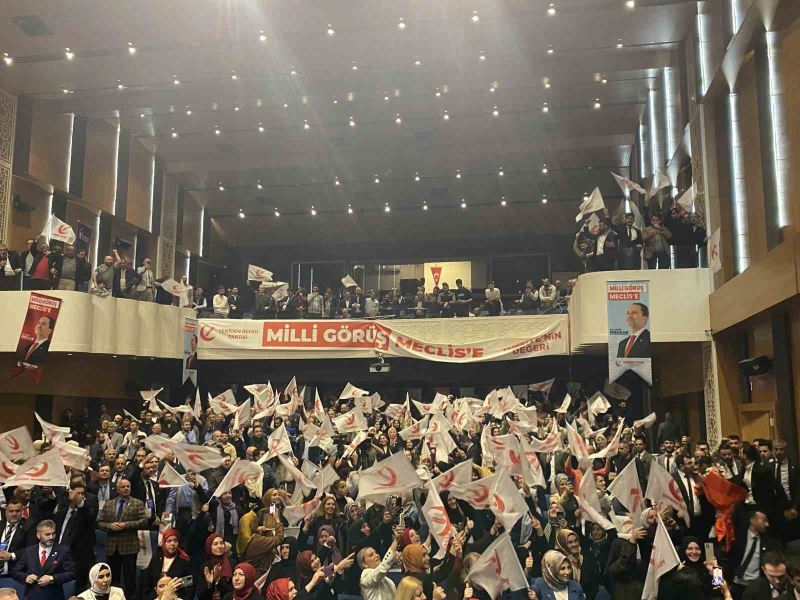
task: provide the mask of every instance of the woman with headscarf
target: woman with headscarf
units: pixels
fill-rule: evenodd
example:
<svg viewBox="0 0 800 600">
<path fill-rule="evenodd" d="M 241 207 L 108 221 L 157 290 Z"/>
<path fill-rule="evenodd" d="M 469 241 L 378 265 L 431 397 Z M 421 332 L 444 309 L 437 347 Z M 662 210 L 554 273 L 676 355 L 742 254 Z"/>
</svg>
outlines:
<svg viewBox="0 0 800 600">
<path fill-rule="evenodd" d="M 312 549 L 316 548 L 317 542 L 316 536 L 323 525 L 330 525 L 335 531 L 339 529 L 343 521 L 343 518 L 337 504 L 335 496 L 325 496 L 312 514 L 308 516 L 302 521 L 298 539 L 304 549 Z"/>
<path fill-rule="evenodd" d="M 588 536 L 582 537 L 582 552 L 583 562 L 579 581 L 588 598 L 595 598 L 601 586 L 608 588 L 606 569 L 611 546 L 616 536 L 616 531 L 612 529 L 608 532 L 596 523 L 587 523 Z"/>
<path fill-rule="evenodd" d="M 243 562 L 236 565 L 232 575 L 231 583 L 233 590 L 224 596 L 223 600 L 261 600 L 261 591 L 255 586 L 256 578 L 256 572 L 254 567 L 248 563 Z"/>
<path fill-rule="evenodd" d="M 581 553 L 581 548 L 580 539 L 577 533 L 568 529 L 560 529 L 556 535 L 556 549 L 566 556 L 570 562 L 572 570 L 572 578 L 576 581 L 581 581 L 581 577 L 583 561 L 583 557 Z"/>
<path fill-rule="evenodd" d="M 584 596 L 581 586 L 573 577 L 572 570 L 572 563 L 568 557 L 556 550 L 547 551 L 542 560 L 542 577 L 535 579 L 531 588 L 536 593 L 538 600 L 582 600 Z"/>
<path fill-rule="evenodd" d="M 298 574 L 296 561 L 298 553 L 298 542 L 296 538 L 292 537 L 284 537 L 280 545 L 278 546 L 276 559 L 271 566 L 266 581 L 269 583 L 278 579 L 288 579 L 294 582 L 298 582 Z"/>
<path fill-rule="evenodd" d="M 449 493 L 449 491 L 445 490 L 440 493 L 440 498 L 445 507 L 449 520 L 453 526 L 465 526 L 467 521 L 467 517 L 461 505 L 460 501 Z"/>
<path fill-rule="evenodd" d="M 235 549 L 239 530 L 239 519 L 242 514 L 241 510 L 234 500 L 231 491 L 226 491 L 217 498 L 213 498 L 208 505 L 208 518 L 210 519 L 209 530 L 220 536 Z"/>
<path fill-rule="evenodd" d="M 367 547 L 371 547 L 381 556 L 385 555 L 392 540 L 393 533 L 391 525 L 392 521 L 390 514 L 385 513 L 384 518 L 378 526 L 373 529 L 363 518 L 358 518 L 352 522 L 346 531 L 346 553 L 356 555 L 360 550 Z M 356 595 L 361 595 L 360 583 L 361 569 L 357 562 L 345 572 L 343 586 L 340 593 Z"/>
<path fill-rule="evenodd" d="M 298 554 L 297 561 L 299 580 L 299 595 L 302 600 L 333 600 L 336 595 L 333 589 L 337 579 L 341 577 L 343 573 L 353 565 L 354 559 L 352 554 L 345 558 L 336 565 L 329 565 L 323 568 L 320 559 L 310 550 L 304 550 Z"/>
<path fill-rule="evenodd" d="M 161 577 L 166 576 L 173 578 L 180 578 L 193 574 L 189 557 L 180 547 L 180 537 L 177 530 L 171 528 L 164 531 L 162 535 L 162 543 L 158 552 L 154 554 L 145 574 L 145 583 L 146 597 L 151 597 L 157 583 Z M 195 590 L 194 586 L 179 589 L 179 597 L 185 600 L 191 600 L 194 596 Z"/>
<path fill-rule="evenodd" d="M 700 540 L 692 536 L 684 536 L 678 550 L 678 557 L 684 567 L 665 574 L 659 581 L 659 598 L 663 599 L 683 597 L 701 600 L 714 600 L 726 597 L 724 587 L 714 587 L 711 574 L 708 570 L 716 565 L 716 561 L 709 565 L 703 561 L 703 546 Z"/>
<path fill-rule="evenodd" d="M 342 555 L 338 545 L 334 528 L 328 525 L 324 525 L 319 528 L 317 535 L 316 554 L 324 567 L 330 564 L 336 564 L 342 559 Z"/>
<path fill-rule="evenodd" d="M 258 578 L 268 571 L 274 559 L 275 550 L 283 540 L 284 534 L 284 528 L 278 506 L 280 502 L 280 491 L 274 488 L 268 490 L 263 496 L 262 501 L 264 508 L 258 512 L 256 526 L 241 556 L 242 560 L 247 561 L 255 567 Z"/>
<path fill-rule="evenodd" d="M 106 563 L 97 563 L 90 569 L 88 577 L 90 588 L 78 595 L 78 597 L 87 600 L 127 600 L 122 589 L 111 585 L 112 577 L 110 566 Z"/>
<path fill-rule="evenodd" d="M 266 600 L 293 600 L 298 595 L 298 591 L 293 581 L 288 578 L 279 578 L 269 583 L 265 591 Z"/>
<path fill-rule="evenodd" d="M 433 576 L 430 572 L 430 560 L 427 549 L 422 544 L 409 544 L 403 548 L 401 555 L 402 564 L 404 573 L 419 580 L 423 586 L 423 591 L 428 599 L 432 598 L 434 581 Z"/>
<path fill-rule="evenodd" d="M 220 600 L 233 589 L 231 582 L 233 571 L 229 556 L 229 546 L 221 535 L 214 533 L 207 538 L 205 545 L 205 552 L 208 559 L 201 569 L 202 575 L 197 583 L 197 596 L 199 600 Z"/>
</svg>

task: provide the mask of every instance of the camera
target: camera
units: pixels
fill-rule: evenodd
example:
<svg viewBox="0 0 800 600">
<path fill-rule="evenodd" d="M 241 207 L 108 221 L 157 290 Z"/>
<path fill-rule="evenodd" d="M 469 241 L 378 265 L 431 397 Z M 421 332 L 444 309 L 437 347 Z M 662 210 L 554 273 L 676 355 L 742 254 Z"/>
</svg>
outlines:
<svg viewBox="0 0 800 600">
<path fill-rule="evenodd" d="M 389 373 L 391 369 L 390 365 L 385 362 L 380 362 L 376 363 L 372 363 L 369 367 L 370 373 Z"/>
</svg>

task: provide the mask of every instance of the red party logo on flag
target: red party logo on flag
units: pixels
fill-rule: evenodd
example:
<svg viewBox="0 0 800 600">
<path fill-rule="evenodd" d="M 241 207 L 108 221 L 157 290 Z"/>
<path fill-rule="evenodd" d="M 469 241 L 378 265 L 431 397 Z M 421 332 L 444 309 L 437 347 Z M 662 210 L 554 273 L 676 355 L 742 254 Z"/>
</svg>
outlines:
<svg viewBox="0 0 800 600">
<path fill-rule="evenodd" d="M 215 330 L 213 326 L 207 325 L 203 325 L 200 330 L 200 338 L 204 341 L 210 341 L 215 339 Z"/>
<path fill-rule="evenodd" d="M 476 489 L 472 489 L 468 491 L 473 501 L 477 504 L 484 504 L 489 496 L 489 492 L 488 488 L 484 485 L 479 485 Z"/>
<path fill-rule="evenodd" d="M 452 484 L 454 480 L 454 474 L 452 470 L 446 472 L 442 475 L 442 479 L 438 486 L 442 489 L 448 489 Z"/>
<path fill-rule="evenodd" d="M 10 435 L 7 436 L 9 446 L 11 450 L 15 452 L 19 450 L 20 449 L 20 445 L 16 438 Z"/>
<path fill-rule="evenodd" d="M 384 481 L 376 486 L 377 489 L 386 489 L 394 487 L 396 484 L 398 479 L 396 473 L 391 468 L 387 467 L 383 467 L 376 472 L 377 476 Z"/>
<path fill-rule="evenodd" d="M 442 268 L 442 266 L 431 266 L 431 271 L 434 281 L 435 285 L 438 286 L 441 278 Z"/>
<path fill-rule="evenodd" d="M 0 468 L 2 472 L 10 476 L 14 475 L 16 471 L 7 463 L 5 461 L 1 461 L 3 462 L 0 462 Z"/>
<path fill-rule="evenodd" d="M 29 468 L 25 473 L 26 476 L 33 477 L 40 477 L 47 473 L 48 469 L 48 464 L 45 462 L 42 463 Z"/>
<path fill-rule="evenodd" d="M 69 229 L 69 226 L 66 224 L 62 224 L 57 227 L 57 233 L 62 236 L 66 236 Z"/>
<path fill-rule="evenodd" d="M 443 506 L 432 506 L 430 510 L 434 512 L 434 516 L 431 517 L 431 522 L 442 526 L 440 531 L 434 533 L 434 535 L 444 537 L 449 535 L 452 528 L 452 525 Z"/>
</svg>

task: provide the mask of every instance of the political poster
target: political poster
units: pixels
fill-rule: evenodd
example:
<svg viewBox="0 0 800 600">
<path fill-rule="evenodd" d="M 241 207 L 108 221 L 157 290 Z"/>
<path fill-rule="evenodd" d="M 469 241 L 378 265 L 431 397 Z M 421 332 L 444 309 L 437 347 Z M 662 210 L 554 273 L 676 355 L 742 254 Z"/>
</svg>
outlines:
<svg viewBox="0 0 800 600">
<path fill-rule="evenodd" d="M 31 292 L 28 308 L 21 330 L 17 346 L 12 372 L 12 378 L 24 373 L 31 376 L 36 383 L 40 382 L 42 371 L 42 365 L 46 360 L 60 308 L 62 299 Z"/>
<path fill-rule="evenodd" d="M 608 346 L 609 382 L 613 382 L 628 370 L 636 373 L 649 384 L 652 385 L 652 362 L 651 339 L 649 325 L 649 281 L 607 281 Z"/>
<path fill-rule="evenodd" d="M 197 387 L 197 356 L 198 338 L 197 334 L 198 322 L 196 318 L 184 317 L 183 359 L 182 384 L 189 380 Z"/>
<path fill-rule="evenodd" d="M 93 229 L 87 224 L 79 221 L 77 225 L 76 238 L 74 245 L 78 252 L 82 251 L 86 252 L 87 257 L 89 256 Z"/>
</svg>

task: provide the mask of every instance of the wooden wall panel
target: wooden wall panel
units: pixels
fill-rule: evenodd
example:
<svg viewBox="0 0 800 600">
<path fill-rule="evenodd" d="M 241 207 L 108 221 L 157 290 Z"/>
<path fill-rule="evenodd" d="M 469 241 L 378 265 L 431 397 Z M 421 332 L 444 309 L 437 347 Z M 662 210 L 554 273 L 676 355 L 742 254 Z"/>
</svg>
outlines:
<svg viewBox="0 0 800 600">
<path fill-rule="evenodd" d="M 33 431 L 34 423 L 35 395 L 29 394 L 4 393 L 0 395 L 0 425 L 0 431 L 5 431 L 22 426 L 27 426 L 29 431 Z"/>
<path fill-rule="evenodd" d="M 748 216 L 750 258 L 753 263 L 767 252 L 766 225 L 759 122 L 755 60 L 752 56 L 742 66 L 737 83 L 737 88 L 739 95 L 739 117 L 741 136 L 743 147 L 744 170 L 746 181 Z"/>
<path fill-rule="evenodd" d="M 789 138 L 789 184 L 792 222 L 796 231 L 800 222 L 800 111 L 796 110 L 800 102 L 800 25 L 782 35 L 780 58 L 780 74 L 782 79 L 784 94 L 784 104 L 786 115 Z"/>
<path fill-rule="evenodd" d="M 114 214 L 117 169 L 119 129 L 117 124 L 101 119 L 89 120 L 87 133 L 84 172 L 83 201 L 110 214 Z"/>
<path fill-rule="evenodd" d="M 22 203 L 35 209 L 32 212 L 11 207 L 7 244 L 10 249 L 20 251 L 26 249 L 25 243 L 28 239 L 37 237 L 42 231 L 49 217 L 48 211 L 52 194 L 27 180 L 14 176 L 11 185 L 11 191 L 12 199 L 18 195 Z"/>
<path fill-rule="evenodd" d="M 154 166 L 153 154 L 138 139 L 131 137 L 130 144 L 127 201 L 127 212 L 126 221 L 146 231 L 152 231 L 152 201 Z"/>
<path fill-rule="evenodd" d="M 44 112 L 34 112 L 32 119 L 29 164 L 28 173 L 44 183 L 53 185 L 57 190 L 68 190 L 71 147 L 71 136 L 73 121 L 73 114 L 67 114 Z"/>
<path fill-rule="evenodd" d="M 193 254 L 199 254 L 200 248 L 200 238 L 202 209 L 195 197 L 191 192 L 186 192 L 183 198 L 183 217 L 181 225 L 182 229 L 182 237 L 181 246 L 189 251 Z"/>
</svg>

